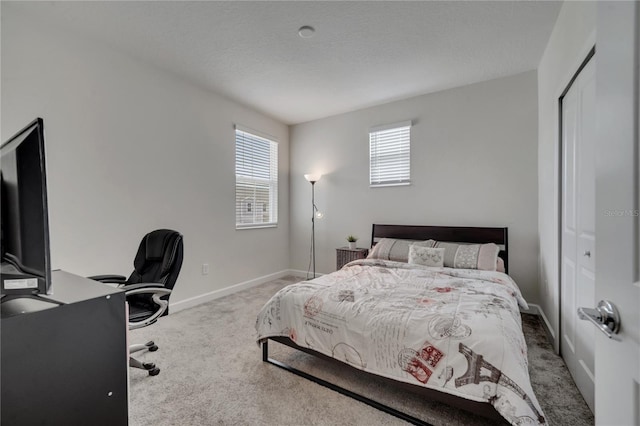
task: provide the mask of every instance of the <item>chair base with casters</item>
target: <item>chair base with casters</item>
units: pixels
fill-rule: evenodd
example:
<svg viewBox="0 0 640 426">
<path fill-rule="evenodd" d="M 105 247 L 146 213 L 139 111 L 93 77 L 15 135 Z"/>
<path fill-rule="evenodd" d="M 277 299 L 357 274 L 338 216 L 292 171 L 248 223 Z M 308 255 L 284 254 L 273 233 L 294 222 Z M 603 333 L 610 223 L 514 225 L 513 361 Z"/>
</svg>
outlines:
<svg viewBox="0 0 640 426">
<path fill-rule="evenodd" d="M 149 375 L 152 376 L 159 375 L 160 369 L 156 367 L 154 363 L 144 363 L 130 356 L 129 359 L 129 367 L 141 369 L 148 371 Z M 154 352 L 158 350 L 158 346 L 152 341 L 150 341 L 145 344 L 134 344 L 129 346 L 129 354 L 146 350 L 150 352 Z"/>
<path fill-rule="evenodd" d="M 124 284 L 126 280 L 125 276 L 113 275 L 101 275 L 88 278 L 105 283 L 117 284 L 117 288 L 124 290 L 128 301 L 131 296 L 140 295 L 150 298 L 147 302 L 137 303 L 129 305 L 129 330 L 132 330 L 148 326 L 156 322 L 168 309 L 168 301 L 160 298 L 171 295 L 171 291 L 160 284 L 154 283 Z M 150 352 L 154 352 L 158 350 L 158 346 L 152 341 L 145 344 L 134 344 L 129 346 L 129 367 L 147 370 L 151 376 L 159 375 L 160 369 L 153 363 L 144 363 L 132 357 L 131 354 L 146 350 Z"/>
<path fill-rule="evenodd" d="M 124 290 L 128 301 L 131 296 L 139 295 L 148 297 L 150 295 L 150 300 L 146 303 L 129 304 L 129 330 L 132 330 L 145 327 L 154 323 L 168 310 L 168 301 L 160 298 L 171 295 L 171 291 L 160 284 L 153 283 L 125 284 L 121 284 L 125 277 L 111 275 L 109 276 L 95 276 L 89 278 L 106 283 L 118 283 L 117 288 Z M 133 368 L 143 369 L 149 372 L 149 375 L 154 376 L 160 374 L 160 369 L 156 367 L 154 363 L 149 363 L 141 362 L 130 355 L 137 352 L 145 351 L 154 352 L 158 350 L 158 346 L 152 341 L 145 344 L 134 344 L 129 346 L 129 366 Z"/>
<path fill-rule="evenodd" d="M 163 296 L 167 296 L 171 294 L 171 290 L 165 288 L 157 284 L 149 283 L 140 283 L 142 284 L 125 285 L 122 287 L 125 291 L 127 297 L 134 295 L 151 295 L 152 304 L 140 306 L 134 304 L 130 305 L 129 314 L 129 329 L 132 330 L 150 325 L 156 322 L 168 309 L 168 301 L 160 298 Z M 152 341 L 145 344 L 134 344 L 129 346 L 129 366 L 135 368 L 147 370 L 150 376 L 159 375 L 160 369 L 156 367 L 154 363 L 144 363 L 132 357 L 131 354 L 138 352 L 145 351 L 154 352 L 158 350 L 158 346 Z"/>
</svg>

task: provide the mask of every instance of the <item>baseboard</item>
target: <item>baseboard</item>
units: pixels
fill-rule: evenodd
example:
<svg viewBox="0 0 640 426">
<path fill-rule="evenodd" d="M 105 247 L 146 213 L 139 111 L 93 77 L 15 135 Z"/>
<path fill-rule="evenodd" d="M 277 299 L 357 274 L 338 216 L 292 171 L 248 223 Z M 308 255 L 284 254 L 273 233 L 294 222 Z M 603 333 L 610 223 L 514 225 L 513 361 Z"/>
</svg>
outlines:
<svg viewBox="0 0 640 426">
<path fill-rule="evenodd" d="M 306 271 L 300 270 L 295 270 L 291 269 L 287 271 L 289 271 L 290 275 L 293 275 L 299 277 L 306 280 L 308 275 L 310 277 L 307 279 L 313 279 L 311 276 L 312 274 Z M 316 273 L 316 278 L 325 275 L 325 274 L 317 272 Z"/>
<path fill-rule="evenodd" d="M 307 272 L 287 269 L 274 273 L 236 284 L 220 289 L 173 303 L 170 303 L 169 312 L 174 313 L 223 297 L 230 295 L 234 293 L 254 287 L 276 279 L 291 275 L 304 279 Z"/>
<path fill-rule="evenodd" d="M 543 323 L 547 332 L 551 337 L 554 341 L 556 336 L 554 330 L 545 314 L 544 313 L 543 309 L 538 305 L 534 304 L 530 304 L 530 306 L 535 306 L 538 312 L 538 316 L 539 314 L 543 320 Z"/>
<path fill-rule="evenodd" d="M 557 350 L 555 350 L 555 343 L 556 335 L 548 319 L 544 313 L 543 309 L 538 305 L 529 303 L 529 309 L 527 310 L 521 309 L 521 312 L 526 313 L 534 314 L 540 316 L 543 321 L 543 327 L 549 341 L 554 347 L 554 350 L 557 354 Z"/>
<path fill-rule="evenodd" d="M 520 308 L 520 312 L 523 313 L 537 315 L 541 317 L 543 321 L 547 334 L 549 334 L 552 339 L 555 339 L 555 333 L 552 328 L 549 321 L 541 307 L 537 304 L 529 303 L 529 309 Z"/>
<path fill-rule="evenodd" d="M 538 304 L 528 303 L 529 309 L 520 308 L 520 312 L 523 313 L 537 315 L 541 317 L 543 321 L 543 326 L 550 342 L 555 342 L 555 333 L 553 329 L 550 324 L 550 323 L 543 310 Z"/>
<path fill-rule="evenodd" d="M 535 315 L 539 315 L 539 306 L 535 304 L 529 303 L 528 304 L 529 308 L 527 309 L 525 309 L 521 307 L 519 307 L 520 312 L 522 313 Z"/>
</svg>

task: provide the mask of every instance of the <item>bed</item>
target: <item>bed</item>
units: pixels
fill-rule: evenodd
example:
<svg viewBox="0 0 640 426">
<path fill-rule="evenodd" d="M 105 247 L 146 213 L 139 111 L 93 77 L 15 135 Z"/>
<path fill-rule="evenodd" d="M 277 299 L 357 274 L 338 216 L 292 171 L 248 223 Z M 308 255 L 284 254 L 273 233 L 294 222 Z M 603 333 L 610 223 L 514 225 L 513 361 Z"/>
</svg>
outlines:
<svg viewBox="0 0 640 426">
<path fill-rule="evenodd" d="M 262 347 L 263 360 L 415 424 L 425 424 L 422 420 L 296 369 L 269 357 L 269 341 L 274 341 L 322 358 L 330 358 L 368 374 L 373 374 L 422 394 L 488 417 L 495 417 L 514 425 L 547 423 L 531 386 L 528 372 L 527 349 L 523 334 L 519 307 L 528 308 L 516 284 L 507 274 L 509 266 L 507 228 L 450 227 L 387 225 L 374 224 L 372 228 L 372 249 L 369 258 L 350 262 L 337 272 L 285 287 L 272 297 L 261 310 L 256 321 L 257 341 Z"/>
</svg>

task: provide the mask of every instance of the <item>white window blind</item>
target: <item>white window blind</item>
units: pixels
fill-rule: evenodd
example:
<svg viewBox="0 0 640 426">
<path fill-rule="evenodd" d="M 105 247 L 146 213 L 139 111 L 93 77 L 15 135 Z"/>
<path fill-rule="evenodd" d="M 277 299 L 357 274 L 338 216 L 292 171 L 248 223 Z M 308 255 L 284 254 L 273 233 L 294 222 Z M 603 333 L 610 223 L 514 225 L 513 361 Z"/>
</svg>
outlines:
<svg viewBox="0 0 640 426">
<path fill-rule="evenodd" d="M 379 186 L 404 185 L 410 184 L 410 137 L 411 121 L 399 123 L 372 128 L 369 133 L 370 155 L 370 186 L 374 187 Z"/>
<path fill-rule="evenodd" d="M 236 126 L 236 229 L 263 227 L 277 227 L 278 205 L 278 143 L 272 140 Z"/>
</svg>

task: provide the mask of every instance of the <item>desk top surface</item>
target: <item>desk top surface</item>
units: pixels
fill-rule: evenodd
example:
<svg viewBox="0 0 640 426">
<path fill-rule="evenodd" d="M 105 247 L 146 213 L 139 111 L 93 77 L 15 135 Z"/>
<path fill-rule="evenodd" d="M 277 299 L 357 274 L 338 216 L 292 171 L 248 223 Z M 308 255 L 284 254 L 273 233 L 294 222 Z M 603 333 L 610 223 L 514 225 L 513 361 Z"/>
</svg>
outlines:
<svg viewBox="0 0 640 426">
<path fill-rule="evenodd" d="M 11 296 L 4 300 L 0 304 L 1 318 L 7 318 L 15 315 L 54 308 L 59 306 L 110 295 L 122 293 L 123 291 L 105 284 L 80 276 L 64 271 L 56 270 L 52 272 L 52 282 L 51 289 L 53 293 L 49 295 L 38 295 L 19 297 Z"/>
</svg>

